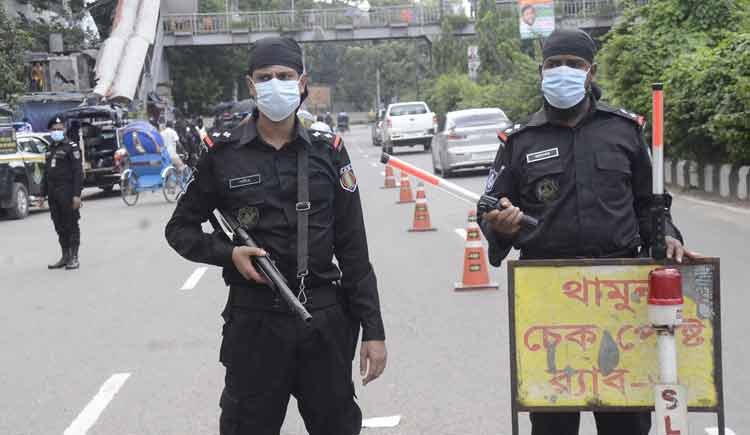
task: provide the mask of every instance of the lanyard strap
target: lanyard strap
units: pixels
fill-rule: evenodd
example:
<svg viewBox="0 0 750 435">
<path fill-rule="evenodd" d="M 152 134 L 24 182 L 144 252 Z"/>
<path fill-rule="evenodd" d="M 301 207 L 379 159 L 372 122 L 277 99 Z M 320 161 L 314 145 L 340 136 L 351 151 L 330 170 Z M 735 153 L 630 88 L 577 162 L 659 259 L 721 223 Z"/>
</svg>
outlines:
<svg viewBox="0 0 750 435">
<path fill-rule="evenodd" d="M 302 143 L 297 153 L 297 202 L 295 208 L 297 215 L 297 277 L 300 281 L 300 295 L 307 299 L 304 295 L 304 283 L 305 277 L 309 274 L 308 265 L 308 214 L 311 207 L 309 199 L 309 176 L 308 147 Z"/>
</svg>

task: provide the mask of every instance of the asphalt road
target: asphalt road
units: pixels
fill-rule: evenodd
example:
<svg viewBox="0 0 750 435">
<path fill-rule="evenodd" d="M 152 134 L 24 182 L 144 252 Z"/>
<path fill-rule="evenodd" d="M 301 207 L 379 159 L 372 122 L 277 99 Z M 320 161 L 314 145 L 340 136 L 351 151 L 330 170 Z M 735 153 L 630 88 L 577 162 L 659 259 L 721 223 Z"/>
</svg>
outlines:
<svg viewBox="0 0 750 435">
<path fill-rule="evenodd" d="M 209 266 L 201 276 L 200 266 L 183 260 L 167 246 L 162 231 L 173 207 L 159 194 L 145 194 L 135 207 L 127 207 L 116 193 L 108 195 L 86 190 L 82 212 L 81 270 L 75 271 L 47 271 L 46 264 L 57 259 L 59 254 L 48 212 L 37 212 L 23 221 L 0 221 L 0 423 L 0 434 L 214 434 L 218 432 L 218 402 L 224 371 L 218 360 L 222 311 L 227 293 L 217 268 Z M 388 429 L 365 429 L 364 434 L 420 434 L 443 435 L 510 434 L 508 324 L 505 268 L 492 270 L 493 279 L 502 284 L 501 291 L 456 293 L 451 289 L 461 272 L 464 242 L 456 230 L 465 228 L 467 212 L 474 206 L 428 188 L 429 210 L 436 233 L 408 233 L 414 206 L 395 204 L 398 190 L 383 190 L 379 150 L 370 144 L 369 128 L 357 127 L 345 137 L 363 196 L 372 261 L 378 275 L 390 355 L 388 369 L 382 378 L 357 392 L 366 417 L 402 415 L 399 426 Z M 690 247 L 722 259 L 725 396 L 728 426 L 739 434 L 750 432 L 750 416 L 746 402 L 750 389 L 750 346 L 745 345 L 750 294 L 746 292 L 750 210 L 730 208 L 677 195 L 672 209 Z M 698 434 L 717 423 L 712 415 L 690 414 L 691 433 Z M 283 435 L 306 433 L 292 401 Z M 400 157 L 431 170 L 430 156 L 417 149 L 398 151 Z M 470 173 L 453 180 L 477 193 L 483 189 L 484 173 Z M 593 418 L 584 416 L 581 433 L 593 433 Z M 521 415 L 522 433 L 529 433 L 527 418 Z"/>
</svg>

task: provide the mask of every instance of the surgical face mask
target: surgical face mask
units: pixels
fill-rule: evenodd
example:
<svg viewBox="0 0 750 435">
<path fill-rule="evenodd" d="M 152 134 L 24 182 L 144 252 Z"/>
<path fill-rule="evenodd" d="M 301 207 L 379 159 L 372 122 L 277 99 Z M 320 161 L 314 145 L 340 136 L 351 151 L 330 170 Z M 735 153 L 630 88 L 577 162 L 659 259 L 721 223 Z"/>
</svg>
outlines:
<svg viewBox="0 0 750 435">
<path fill-rule="evenodd" d="M 60 130 L 56 130 L 51 132 L 51 137 L 53 141 L 59 142 L 64 140 L 65 134 L 64 136 L 64 131 Z"/>
<path fill-rule="evenodd" d="M 279 80 L 273 77 L 270 81 L 255 83 L 257 105 L 260 112 L 274 122 L 279 122 L 291 116 L 300 105 L 301 99 L 298 82 L 294 80 Z"/>
<path fill-rule="evenodd" d="M 584 98 L 586 94 L 585 84 L 588 74 L 588 70 L 582 70 L 565 66 L 562 66 L 543 70 L 542 89 L 546 101 L 552 106 L 559 109 L 567 109 L 572 107 L 581 102 Z"/>
</svg>

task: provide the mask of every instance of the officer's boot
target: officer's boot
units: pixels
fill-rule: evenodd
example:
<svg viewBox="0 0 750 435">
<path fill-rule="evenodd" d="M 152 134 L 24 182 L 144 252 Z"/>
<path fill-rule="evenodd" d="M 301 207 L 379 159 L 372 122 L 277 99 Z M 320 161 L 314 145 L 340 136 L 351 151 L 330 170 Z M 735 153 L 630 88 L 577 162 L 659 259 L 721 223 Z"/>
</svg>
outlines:
<svg viewBox="0 0 750 435">
<path fill-rule="evenodd" d="M 62 252 L 62 255 L 60 259 L 56 263 L 48 265 L 48 269 L 59 269 L 65 267 L 69 260 L 69 249 L 67 248 L 61 248 Z"/>
<path fill-rule="evenodd" d="M 67 262 L 64 267 L 68 270 L 74 269 L 78 269 L 79 267 L 78 252 L 78 245 L 74 245 L 70 250 L 70 254 Z"/>
</svg>

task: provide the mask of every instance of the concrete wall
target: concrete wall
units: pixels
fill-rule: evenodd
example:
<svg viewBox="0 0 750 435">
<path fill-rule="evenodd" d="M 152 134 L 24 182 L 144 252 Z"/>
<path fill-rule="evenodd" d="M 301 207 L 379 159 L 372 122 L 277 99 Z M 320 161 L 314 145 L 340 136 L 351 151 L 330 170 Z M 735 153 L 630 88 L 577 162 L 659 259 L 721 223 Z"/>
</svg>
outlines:
<svg viewBox="0 0 750 435">
<path fill-rule="evenodd" d="M 727 199 L 734 200 L 747 201 L 750 205 L 750 166 L 745 166 L 726 164 L 700 164 L 694 161 L 665 159 L 664 178 L 666 184 L 685 190 L 692 190 L 706 193 Z"/>
</svg>

